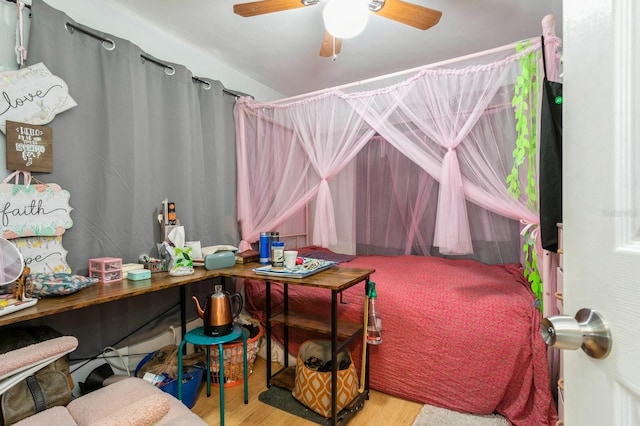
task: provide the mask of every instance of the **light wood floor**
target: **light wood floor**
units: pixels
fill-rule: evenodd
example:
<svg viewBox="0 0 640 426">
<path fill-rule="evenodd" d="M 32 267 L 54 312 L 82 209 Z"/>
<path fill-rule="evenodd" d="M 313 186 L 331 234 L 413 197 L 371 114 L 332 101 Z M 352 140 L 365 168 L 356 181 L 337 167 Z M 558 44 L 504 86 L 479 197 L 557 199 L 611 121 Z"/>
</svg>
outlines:
<svg viewBox="0 0 640 426">
<path fill-rule="evenodd" d="M 248 425 L 291 426 L 312 426 L 316 423 L 307 421 L 299 417 L 292 415 L 263 403 L 258 400 L 259 394 L 266 390 L 266 361 L 258 357 L 255 363 L 253 372 L 249 378 L 249 403 L 245 405 L 243 399 L 243 385 L 225 388 L 225 425 L 230 426 Z M 351 426 L 404 425 L 411 426 L 423 405 L 393 397 L 376 391 L 370 391 L 370 399 L 366 401 L 363 410 L 356 414 L 347 425 Z M 198 399 L 192 411 L 202 418 L 210 425 L 218 425 L 220 412 L 218 388 L 212 386 L 210 398 L 206 397 L 206 386 L 202 386 Z M 279 364 L 274 364 L 274 369 L 280 368 Z"/>
</svg>

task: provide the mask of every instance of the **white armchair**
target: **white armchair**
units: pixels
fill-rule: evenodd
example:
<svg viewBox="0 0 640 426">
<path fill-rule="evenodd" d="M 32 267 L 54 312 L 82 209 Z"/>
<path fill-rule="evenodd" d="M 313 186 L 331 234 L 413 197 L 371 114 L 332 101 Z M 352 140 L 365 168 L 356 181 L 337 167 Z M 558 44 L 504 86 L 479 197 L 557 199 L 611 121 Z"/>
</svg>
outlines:
<svg viewBox="0 0 640 426">
<path fill-rule="evenodd" d="M 52 407 L 24 419 L 14 424 L 18 426 L 38 426 L 52 424 L 59 426 L 74 425 L 86 426 L 111 425 L 143 426 L 150 425 L 207 425 L 204 421 L 190 411 L 182 402 L 139 378 L 131 377 L 114 383 L 71 401 L 68 405 Z M 70 336 L 62 336 L 8 352 L 0 355 L 0 396 L 13 386 L 45 366 L 75 349 L 78 345 L 77 338 Z"/>
</svg>

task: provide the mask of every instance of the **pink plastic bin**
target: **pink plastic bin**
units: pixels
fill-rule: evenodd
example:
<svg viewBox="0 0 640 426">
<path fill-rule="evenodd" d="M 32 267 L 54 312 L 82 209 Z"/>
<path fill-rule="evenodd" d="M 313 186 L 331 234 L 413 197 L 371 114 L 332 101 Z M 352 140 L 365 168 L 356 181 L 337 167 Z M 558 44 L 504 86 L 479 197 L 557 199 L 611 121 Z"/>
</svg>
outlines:
<svg viewBox="0 0 640 426">
<path fill-rule="evenodd" d="M 102 257 L 104 258 L 95 258 L 89 260 L 89 278 L 97 278 L 102 282 L 109 282 L 122 280 L 123 276 L 122 267 L 122 258 Z"/>
</svg>

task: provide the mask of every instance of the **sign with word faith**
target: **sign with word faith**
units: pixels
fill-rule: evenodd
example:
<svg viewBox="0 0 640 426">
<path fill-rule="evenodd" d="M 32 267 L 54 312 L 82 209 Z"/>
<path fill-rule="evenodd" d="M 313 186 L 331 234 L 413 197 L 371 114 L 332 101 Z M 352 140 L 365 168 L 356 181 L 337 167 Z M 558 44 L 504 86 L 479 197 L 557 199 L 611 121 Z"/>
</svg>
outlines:
<svg viewBox="0 0 640 426">
<path fill-rule="evenodd" d="M 56 184 L 41 184 L 19 185 L 7 183 L 0 183 L 0 228 L 3 238 L 8 239 L 35 236 L 56 236 L 61 235 L 73 225 L 70 213 L 72 209 L 69 204 L 70 193 Z"/>
</svg>

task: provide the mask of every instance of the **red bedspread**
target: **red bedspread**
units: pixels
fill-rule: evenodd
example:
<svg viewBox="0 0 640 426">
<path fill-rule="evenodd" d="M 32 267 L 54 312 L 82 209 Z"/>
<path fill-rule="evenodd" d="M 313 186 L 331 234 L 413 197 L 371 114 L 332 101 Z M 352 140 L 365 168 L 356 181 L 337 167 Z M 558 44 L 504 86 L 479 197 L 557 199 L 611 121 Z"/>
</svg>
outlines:
<svg viewBox="0 0 640 426">
<path fill-rule="evenodd" d="M 375 282 L 378 296 L 377 306 L 383 320 L 383 344 L 370 347 L 370 385 L 372 389 L 407 399 L 468 413 L 485 414 L 498 412 L 517 425 L 555 425 L 557 415 L 550 389 L 545 345 L 539 333 L 540 313 L 534 306 L 534 299 L 518 265 L 486 265 L 472 260 L 449 260 L 432 257 L 412 256 L 363 256 L 340 266 L 347 267 L 368 267 L 377 270 L 370 278 Z M 330 312 L 330 291 L 289 285 L 290 310 L 312 313 Z M 339 306 L 339 317 L 361 322 L 364 297 L 364 285 L 358 285 L 344 292 L 343 300 L 349 304 Z M 246 281 L 246 309 L 264 322 L 264 283 Z M 318 336 L 300 330 L 290 330 L 290 350 L 295 355 L 301 341 Z M 273 285 L 272 292 L 274 305 L 282 299 L 281 287 Z M 361 348 L 360 343 L 352 349 L 354 361 L 359 369 Z M 281 330 L 274 328 L 274 336 L 281 340 Z"/>
</svg>

